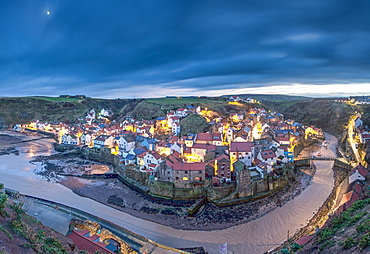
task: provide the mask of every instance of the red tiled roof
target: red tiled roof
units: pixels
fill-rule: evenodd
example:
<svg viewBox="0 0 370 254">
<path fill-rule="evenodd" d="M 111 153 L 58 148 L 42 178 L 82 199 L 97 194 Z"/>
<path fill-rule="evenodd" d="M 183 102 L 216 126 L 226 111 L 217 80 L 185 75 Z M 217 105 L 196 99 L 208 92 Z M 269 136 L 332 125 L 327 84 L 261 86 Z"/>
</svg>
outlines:
<svg viewBox="0 0 370 254">
<path fill-rule="evenodd" d="M 353 190 L 359 194 L 361 194 L 362 193 L 363 185 L 359 184 L 361 183 L 356 182 L 353 188 Z"/>
<path fill-rule="evenodd" d="M 209 161 L 209 162 L 213 162 L 217 160 L 218 161 L 222 160 L 220 159 L 225 159 L 229 161 L 230 161 L 230 160 L 229 156 L 228 156 L 224 154 L 221 155 L 216 158 Z"/>
<path fill-rule="evenodd" d="M 346 193 L 342 198 L 340 205 L 345 205 L 345 209 L 347 209 L 356 201 L 360 198 L 360 194 L 354 191 L 349 191 L 351 192 Z"/>
<path fill-rule="evenodd" d="M 172 154 L 172 156 L 173 156 L 178 159 L 180 158 L 180 153 L 179 153 L 176 151 L 175 150 Z"/>
<path fill-rule="evenodd" d="M 171 154 L 168 158 L 169 161 L 170 159 L 171 163 L 172 165 L 174 162 L 178 162 L 179 160 L 175 157 L 172 155 Z"/>
<path fill-rule="evenodd" d="M 254 146 L 253 142 L 231 142 L 230 147 L 230 152 L 251 152 L 252 150 L 253 144 Z"/>
<path fill-rule="evenodd" d="M 108 254 L 113 254 L 115 253 L 109 250 L 110 249 L 105 248 L 107 245 L 101 242 L 94 242 L 93 240 L 97 239 L 99 237 L 98 235 L 94 235 L 90 237 L 85 237 L 84 235 L 90 232 L 88 230 L 76 231 L 78 230 L 73 230 L 67 237 L 71 239 L 80 250 L 85 250 L 91 253 L 93 253 L 96 251 L 101 251 Z"/>
<path fill-rule="evenodd" d="M 216 146 L 211 144 L 201 144 L 197 143 L 193 145 L 192 148 L 193 149 L 204 149 L 208 151 L 208 152 L 216 150 Z"/>
<path fill-rule="evenodd" d="M 357 170 L 359 174 L 366 178 L 368 171 L 368 169 L 361 165 L 356 166 L 353 170 L 354 171 L 356 171 Z"/>
<path fill-rule="evenodd" d="M 137 157 L 144 158 L 146 154 L 146 152 L 144 152 L 142 153 L 137 155 Z"/>
<path fill-rule="evenodd" d="M 166 160 L 166 165 L 170 167 L 171 168 L 173 168 L 174 162 L 173 163 L 170 157 L 170 160 Z M 175 159 L 174 161 L 176 161 Z"/>
<path fill-rule="evenodd" d="M 198 133 L 197 136 L 197 142 L 198 140 L 201 141 L 212 141 L 213 137 L 212 133 Z"/>
<path fill-rule="evenodd" d="M 153 157 L 157 159 L 158 160 L 162 157 L 156 152 L 152 152 Z"/>
<path fill-rule="evenodd" d="M 169 138 L 169 142 L 172 143 L 178 142 L 179 138 L 176 136 L 172 136 Z"/>
<path fill-rule="evenodd" d="M 166 144 L 168 143 L 164 142 L 159 142 L 155 145 L 158 147 L 166 147 Z"/>
<path fill-rule="evenodd" d="M 275 151 L 274 153 L 272 150 L 267 150 L 265 151 L 261 151 L 261 155 L 264 160 L 265 160 L 276 157 Z"/>
<path fill-rule="evenodd" d="M 314 235 L 305 235 L 303 236 L 295 242 L 298 244 L 301 245 L 305 245 L 313 239 Z"/>
</svg>

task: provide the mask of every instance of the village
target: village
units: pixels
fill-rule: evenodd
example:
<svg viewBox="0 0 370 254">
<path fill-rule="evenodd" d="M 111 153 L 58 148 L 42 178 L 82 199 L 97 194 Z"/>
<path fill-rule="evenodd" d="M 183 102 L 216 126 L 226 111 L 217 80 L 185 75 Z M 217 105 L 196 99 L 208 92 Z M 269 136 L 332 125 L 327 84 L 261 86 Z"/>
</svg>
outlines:
<svg viewBox="0 0 370 254">
<path fill-rule="evenodd" d="M 73 124 L 35 121 L 28 124 L 16 124 L 13 129 L 20 132 L 27 131 L 48 134 L 58 141 L 54 147 L 59 151 L 61 156 L 78 154 L 82 158 L 112 165 L 114 170 L 106 173 L 107 178 L 101 178 L 103 170 L 90 170 L 95 167 L 82 165 L 77 167 L 86 168 L 86 172 L 67 170 L 59 175 L 73 178 L 65 178 L 62 184 L 76 191 L 76 187 L 69 186 L 75 177 L 92 176 L 86 179 L 109 179 L 113 175 L 139 193 L 144 193 L 153 199 L 162 200 L 155 205 L 147 201 L 137 203 L 122 195 L 125 191 L 111 193 L 108 189 L 113 186 L 113 181 L 94 189 L 85 188 L 84 192 L 91 190 L 102 199 L 96 199 L 144 219 L 155 221 L 179 229 L 190 229 L 217 230 L 252 221 L 293 199 L 310 184 L 311 178 L 302 181 L 298 176 L 299 168 L 315 173 L 315 167 L 309 160 L 335 160 L 335 165 L 343 168 L 343 178 L 335 184 L 333 191 L 315 216 L 281 248 L 291 249 L 295 246 L 310 248 L 310 244 L 314 238 L 313 229 L 322 223 L 322 218 L 329 216 L 339 216 L 349 209 L 364 193 L 368 170 L 362 165 L 353 162 L 361 151 L 359 146 L 364 146 L 370 134 L 365 130 L 360 114 L 356 114 L 351 117 L 348 126 L 349 145 L 336 151 L 341 160 L 326 156 L 332 145 L 331 136 L 315 126 L 308 126 L 284 117 L 281 113 L 267 110 L 251 99 L 245 100 L 235 95 L 227 99 L 227 104 L 240 106 L 240 111 L 230 112 L 227 117 L 222 117 L 211 109 L 196 104 L 186 105 L 175 110 L 169 110 L 166 115 L 155 119 L 140 120 L 128 115 L 120 117 L 120 122 L 112 119 L 113 112 L 107 108 L 97 112 L 94 108 L 82 119 Z M 209 126 L 208 131 L 184 134 L 181 130 L 181 120 L 196 115 L 205 119 Z M 89 232 L 84 228 L 72 231 L 76 234 Z M 83 193 L 82 189 L 77 194 L 95 199 L 90 194 Z M 120 185 L 114 182 L 115 189 Z M 51 156 L 57 162 L 58 157 Z M 185 226 L 182 220 L 188 221 Z M 171 200 L 165 204 L 164 200 Z"/>
<path fill-rule="evenodd" d="M 292 176 L 294 156 L 305 141 L 324 139 L 322 130 L 313 126 L 306 126 L 291 119 L 286 120 L 282 114 L 277 112 L 269 112 L 261 107 L 251 107 L 249 111 L 231 112 L 227 118 L 212 118 L 212 110 L 194 105 L 184 105 L 184 107 L 168 111 L 166 115 L 152 120 L 137 120 L 130 116 L 125 116 L 121 122 L 110 121 L 113 112 L 103 109 L 97 113 L 93 108 L 79 124 L 51 123 L 36 121 L 26 124 L 16 124 L 13 130 L 20 131 L 25 130 L 51 133 L 57 138 L 60 145 L 79 148 L 97 156 L 97 150 L 114 156 L 114 161 L 119 161 L 119 168 L 118 172 L 132 184 L 139 185 L 148 192 L 157 196 L 175 199 L 196 199 L 200 196 L 209 196 L 208 200 L 219 200 L 224 199 L 233 200 L 248 197 L 278 189 L 288 184 L 288 176 Z M 192 114 L 196 114 L 205 118 L 210 127 L 209 132 L 180 134 L 181 130 L 180 120 Z M 229 104 L 246 104 L 255 103 L 253 99 L 243 99 L 237 96 L 231 96 L 228 100 Z"/>
</svg>

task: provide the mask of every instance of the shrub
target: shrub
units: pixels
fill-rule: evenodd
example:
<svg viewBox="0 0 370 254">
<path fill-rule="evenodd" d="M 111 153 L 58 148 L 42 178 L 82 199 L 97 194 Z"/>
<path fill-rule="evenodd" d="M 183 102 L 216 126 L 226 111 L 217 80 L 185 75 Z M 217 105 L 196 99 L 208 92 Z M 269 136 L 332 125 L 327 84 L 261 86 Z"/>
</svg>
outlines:
<svg viewBox="0 0 370 254">
<path fill-rule="evenodd" d="M 369 233 L 363 236 L 362 237 L 359 242 L 359 246 L 362 250 L 363 249 L 367 247 L 370 246 L 370 235 Z"/>
<path fill-rule="evenodd" d="M 366 220 L 361 224 L 356 227 L 356 231 L 359 233 L 370 233 L 370 220 L 368 219 Z"/>
<path fill-rule="evenodd" d="M 353 237 L 351 237 L 347 238 L 344 242 L 342 242 L 339 244 L 341 245 L 343 249 L 348 249 L 356 245 L 356 243 Z"/>
<path fill-rule="evenodd" d="M 281 249 L 279 253 L 280 254 L 291 254 L 292 252 L 287 249 L 289 248 L 285 247 Z"/>
<path fill-rule="evenodd" d="M 302 245 L 300 245 L 295 242 L 293 243 L 292 244 L 290 248 L 293 252 L 295 252 L 301 249 L 302 247 Z"/>
<path fill-rule="evenodd" d="M 336 232 L 332 229 L 328 228 L 323 228 L 325 229 L 320 230 L 318 236 L 318 241 L 319 243 L 323 242 L 332 238 L 335 233 Z"/>
<path fill-rule="evenodd" d="M 0 226 L 0 231 L 2 231 L 7 235 L 9 239 L 13 239 L 13 237 L 1 224 Z"/>
</svg>

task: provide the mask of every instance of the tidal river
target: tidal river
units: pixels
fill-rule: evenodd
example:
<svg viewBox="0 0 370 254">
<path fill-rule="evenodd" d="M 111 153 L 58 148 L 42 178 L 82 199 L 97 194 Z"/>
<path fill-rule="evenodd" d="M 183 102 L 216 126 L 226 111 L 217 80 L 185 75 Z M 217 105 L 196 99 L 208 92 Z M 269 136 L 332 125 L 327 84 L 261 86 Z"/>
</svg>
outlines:
<svg viewBox="0 0 370 254">
<path fill-rule="evenodd" d="M 315 161 L 317 171 L 310 186 L 305 189 L 299 196 L 264 216 L 251 222 L 227 229 L 214 231 L 188 231 L 175 229 L 134 217 L 89 199 L 78 196 L 65 187 L 57 183 L 48 182 L 35 175 L 34 171 L 40 165 L 28 163 L 34 155 L 50 155 L 52 151 L 51 140 L 45 139 L 17 145 L 17 149 L 21 152 L 18 157 L 13 154 L 0 156 L 0 182 L 4 183 L 5 187 L 19 191 L 23 194 L 34 196 L 65 204 L 90 213 L 126 228 L 136 233 L 163 244 L 175 247 L 184 247 L 203 246 L 210 254 L 217 253 L 220 245 L 227 242 L 228 250 L 231 253 L 245 254 L 250 253 L 264 253 L 286 240 L 288 229 L 291 235 L 308 222 L 329 195 L 334 185 L 332 167 L 334 162 L 326 161 Z M 334 136 L 326 134 L 326 138 L 329 142 L 328 149 L 322 150 L 323 156 L 334 156 L 335 147 L 337 140 Z"/>
</svg>

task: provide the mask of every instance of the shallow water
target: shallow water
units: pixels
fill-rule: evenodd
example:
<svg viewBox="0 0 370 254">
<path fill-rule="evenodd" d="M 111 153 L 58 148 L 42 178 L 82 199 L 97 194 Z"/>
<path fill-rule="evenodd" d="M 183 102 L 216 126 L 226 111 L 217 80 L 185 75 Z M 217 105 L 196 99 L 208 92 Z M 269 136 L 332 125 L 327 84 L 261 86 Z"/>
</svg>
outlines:
<svg viewBox="0 0 370 254">
<path fill-rule="evenodd" d="M 16 156 L 12 154 L 0 156 L 0 182 L 4 183 L 6 188 L 14 189 L 26 194 L 65 204 L 88 212 L 124 227 L 134 232 L 163 244 L 175 247 L 181 247 L 204 246 L 209 253 L 217 253 L 220 244 L 228 242 L 228 250 L 237 253 L 262 253 L 271 249 L 286 240 L 288 229 L 291 235 L 308 222 L 330 193 L 334 185 L 332 167 L 334 162 L 326 161 L 320 161 L 316 162 L 317 171 L 310 186 L 305 189 L 300 195 L 283 206 L 276 209 L 264 216 L 251 222 L 227 229 L 207 232 L 201 231 L 187 231 L 174 229 L 141 219 L 137 218 L 94 201 L 77 195 L 67 188 L 59 184 L 45 181 L 37 177 L 33 171 L 41 165 L 28 163 L 34 155 L 48 155 L 52 153 L 51 140 L 40 140 L 30 143 L 24 143 L 17 147 L 20 151 L 20 155 Z M 334 156 L 336 138 L 328 135 L 330 142 L 328 149 L 322 151 L 323 156 Z"/>
</svg>

